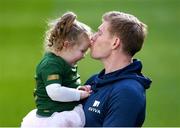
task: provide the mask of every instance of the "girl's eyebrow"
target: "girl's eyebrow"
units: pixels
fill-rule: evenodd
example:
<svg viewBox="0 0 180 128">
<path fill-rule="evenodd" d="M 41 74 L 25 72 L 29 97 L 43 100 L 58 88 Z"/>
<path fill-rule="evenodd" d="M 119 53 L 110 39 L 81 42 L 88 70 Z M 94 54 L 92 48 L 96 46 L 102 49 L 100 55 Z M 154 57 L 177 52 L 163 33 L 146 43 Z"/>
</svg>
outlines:
<svg viewBox="0 0 180 128">
<path fill-rule="evenodd" d="M 99 33 L 102 34 L 104 32 L 100 29 L 98 29 Z"/>
<path fill-rule="evenodd" d="M 98 30 L 99 32 L 103 32 L 102 31 L 99 27 Z"/>
<path fill-rule="evenodd" d="M 98 29 L 98 31 L 101 31 L 101 26 L 99 26 Z"/>
</svg>

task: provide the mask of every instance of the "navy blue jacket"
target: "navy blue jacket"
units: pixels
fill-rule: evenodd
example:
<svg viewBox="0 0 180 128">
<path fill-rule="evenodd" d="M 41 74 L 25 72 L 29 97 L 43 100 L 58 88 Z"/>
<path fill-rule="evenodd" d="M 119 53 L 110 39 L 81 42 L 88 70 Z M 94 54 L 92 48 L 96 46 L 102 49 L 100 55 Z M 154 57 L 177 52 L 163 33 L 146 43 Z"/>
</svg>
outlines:
<svg viewBox="0 0 180 128">
<path fill-rule="evenodd" d="M 106 74 L 105 75 L 105 70 L 103 70 L 98 74 L 91 77 L 86 83 L 87 84 L 91 85 L 93 91 L 89 98 L 85 101 L 83 105 L 86 118 L 86 123 L 85 127 L 114 127 L 131 126 L 133 127 L 142 126 L 143 123 L 145 119 L 146 101 L 145 90 L 149 88 L 150 86 L 151 80 L 143 76 L 141 72 L 142 66 L 141 62 L 138 60 L 133 59 L 133 63 L 122 69 Z"/>
</svg>

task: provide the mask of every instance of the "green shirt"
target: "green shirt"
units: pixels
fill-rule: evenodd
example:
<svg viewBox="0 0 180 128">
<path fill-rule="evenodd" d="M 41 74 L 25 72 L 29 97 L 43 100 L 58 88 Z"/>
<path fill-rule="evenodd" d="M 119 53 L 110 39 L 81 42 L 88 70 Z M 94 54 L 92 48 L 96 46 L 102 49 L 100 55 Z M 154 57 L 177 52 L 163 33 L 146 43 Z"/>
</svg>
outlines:
<svg viewBox="0 0 180 128">
<path fill-rule="evenodd" d="M 41 61 L 37 66 L 36 71 L 36 77 L 35 75 L 36 83 L 36 87 L 34 92 L 35 100 L 37 108 L 37 114 L 43 116 L 50 116 L 55 112 L 59 112 L 64 111 L 71 110 L 80 102 L 60 102 L 51 100 L 46 91 L 46 86 L 53 83 L 58 83 L 64 86 L 72 88 L 76 88 L 80 85 L 81 81 L 80 80 L 80 76 L 77 72 L 77 66 L 72 66 L 67 63 L 64 59 L 52 53 L 46 53 Z"/>
</svg>

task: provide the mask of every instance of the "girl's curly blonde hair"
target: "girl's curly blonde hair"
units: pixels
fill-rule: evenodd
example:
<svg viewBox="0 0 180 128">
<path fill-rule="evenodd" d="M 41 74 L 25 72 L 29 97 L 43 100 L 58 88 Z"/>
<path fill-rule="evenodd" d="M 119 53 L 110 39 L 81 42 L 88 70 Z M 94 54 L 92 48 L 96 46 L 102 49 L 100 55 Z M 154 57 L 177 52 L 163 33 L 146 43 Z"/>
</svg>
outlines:
<svg viewBox="0 0 180 128">
<path fill-rule="evenodd" d="M 72 12 L 66 12 L 63 16 L 49 23 L 49 29 L 46 33 L 44 45 L 45 52 L 50 52 L 54 50 L 57 51 L 61 50 L 63 46 L 64 42 L 64 41 L 68 41 L 74 44 L 78 43 L 78 40 L 80 36 L 85 36 L 83 37 L 88 38 L 91 33 L 91 31 L 90 27 L 84 24 L 83 23 L 76 20 L 77 16 Z"/>
</svg>

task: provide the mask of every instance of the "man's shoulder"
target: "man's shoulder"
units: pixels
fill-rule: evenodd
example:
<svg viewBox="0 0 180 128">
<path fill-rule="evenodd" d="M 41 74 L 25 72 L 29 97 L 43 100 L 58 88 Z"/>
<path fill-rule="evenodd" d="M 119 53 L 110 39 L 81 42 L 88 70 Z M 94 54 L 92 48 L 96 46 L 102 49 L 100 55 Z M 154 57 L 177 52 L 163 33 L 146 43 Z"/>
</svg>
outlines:
<svg viewBox="0 0 180 128">
<path fill-rule="evenodd" d="M 126 95 L 128 94 L 134 96 L 138 96 L 143 94 L 144 93 L 144 89 L 140 83 L 136 80 L 130 79 L 126 79 L 121 81 L 113 85 L 112 93 L 115 93 L 113 94 L 117 93 L 119 95 Z"/>
<path fill-rule="evenodd" d="M 119 81 L 115 83 L 114 82 L 113 88 L 120 89 L 128 89 L 141 88 L 142 87 L 141 83 L 134 79 L 124 79 L 120 81 Z"/>
</svg>

